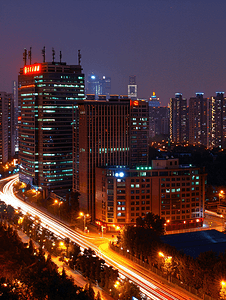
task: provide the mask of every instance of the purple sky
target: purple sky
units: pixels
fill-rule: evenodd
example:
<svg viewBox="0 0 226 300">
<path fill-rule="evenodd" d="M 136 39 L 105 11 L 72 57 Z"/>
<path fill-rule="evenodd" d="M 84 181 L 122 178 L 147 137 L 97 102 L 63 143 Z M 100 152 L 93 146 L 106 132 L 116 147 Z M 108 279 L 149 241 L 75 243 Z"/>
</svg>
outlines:
<svg viewBox="0 0 226 300">
<path fill-rule="evenodd" d="M 28 0 L 8 0 L 0 2 L 0 90 L 11 92 L 12 80 L 17 80 L 19 68 L 23 66 L 22 54 L 24 48 L 32 47 L 33 63 L 42 61 L 41 49 L 46 46 L 46 60 L 51 62 L 51 48 L 55 48 L 57 61 L 61 49 L 63 56 L 62 60 L 70 64 L 77 64 L 77 50 L 81 49 L 83 70 L 85 74 L 93 72 L 100 76 L 104 75 L 112 77 L 112 94 L 127 94 L 128 75 L 137 75 L 138 98 L 149 98 L 154 90 L 162 103 L 166 105 L 175 92 L 180 92 L 187 98 L 194 96 L 196 92 L 204 92 L 206 97 L 214 96 L 216 91 L 226 91 L 226 54 L 226 0 L 104 0 Z"/>
</svg>

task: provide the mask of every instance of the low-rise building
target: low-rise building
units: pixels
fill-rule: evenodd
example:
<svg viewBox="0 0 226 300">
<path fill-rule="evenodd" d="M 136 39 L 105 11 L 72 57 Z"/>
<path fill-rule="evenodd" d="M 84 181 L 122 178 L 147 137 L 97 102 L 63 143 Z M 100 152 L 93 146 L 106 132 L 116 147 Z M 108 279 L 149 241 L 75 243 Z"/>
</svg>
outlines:
<svg viewBox="0 0 226 300">
<path fill-rule="evenodd" d="M 142 217 L 149 212 L 159 215 L 165 219 L 166 230 L 173 230 L 201 226 L 203 221 L 204 211 L 205 183 L 206 174 L 202 170 L 191 165 L 183 166 L 179 166 L 179 159 L 160 159 L 152 161 L 152 166 L 138 167 L 131 169 L 121 166 L 96 168 L 96 186 L 95 190 L 96 206 L 96 221 L 98 225 L 106 227 L 106 230 L 113 230 L 114 227 L 135 224 L 138 217 Z"/>
</svg>

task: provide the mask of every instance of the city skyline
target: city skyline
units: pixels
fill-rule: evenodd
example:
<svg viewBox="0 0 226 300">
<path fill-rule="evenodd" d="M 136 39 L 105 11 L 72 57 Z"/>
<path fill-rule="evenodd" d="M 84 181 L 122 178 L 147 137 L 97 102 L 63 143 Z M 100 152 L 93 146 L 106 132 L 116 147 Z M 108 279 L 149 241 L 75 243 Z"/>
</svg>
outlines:
<svg viewBox="0 0 226 300">
<path fill-rule="evenodd" d="M 63 7 L 60 1 L 52 1 L 31 3 L 25 0 L 21 4 L 13 0 L 0 4 L 0 10 L 2 16 L 0 34 L 2 41 L 0 63 L 1 67 L 0 86 L 1 91 L 12 92 L 12 81 L 16 80 L 19 70 L 23 63 L 22 57 L 23 49 L 32 47 L 32 62 L 42 62 L 41 49 L 46 46 L 46 61 L 51 61 L 52 46 L 56 50 L 56 61 L 61 50 L 63 56 L 61 61 L 66 61 L 70 64 L 77 64 L 77 51 L 81 49 L 83 71 L 87 77 L 89 73 L 94 72 L 99 76 L 104 75 L 112 78 L 112 94 L 127 94 L 128 77 L 135 74 L 137 81 L 139 98 L 149 98 L 154 90 L 160 99 L 162 105 L 167 105 L 170 98 L 177 92 L 181 92 L 185 98 L 189 99 L 197 92 L 204 92 L 206 97 L 214 96 L 216 91 L 225 91 L 225 68 L 224 51 L 225 39 L 224 12 L 226 8 L 226 4 L 224 0 L 212 1 L 189 1 L 183 2 L 174 0 L 166 1 L 143 0 L 140 4 L 134 0 L 121 2 L 117 1 L 74 1 L 68 0 Z"/>
</svg>

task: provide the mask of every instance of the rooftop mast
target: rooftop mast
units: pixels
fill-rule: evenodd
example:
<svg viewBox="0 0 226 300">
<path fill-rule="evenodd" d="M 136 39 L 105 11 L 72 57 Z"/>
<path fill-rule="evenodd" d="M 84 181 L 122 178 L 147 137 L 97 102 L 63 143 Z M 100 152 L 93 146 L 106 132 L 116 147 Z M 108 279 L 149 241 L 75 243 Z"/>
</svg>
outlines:
<svg viewBox="0 0 226 300">
<path fill-rule="evenodd" d="M 42 50 L 43 61 L 45 64 L 45 45 Z"/>
</svg>

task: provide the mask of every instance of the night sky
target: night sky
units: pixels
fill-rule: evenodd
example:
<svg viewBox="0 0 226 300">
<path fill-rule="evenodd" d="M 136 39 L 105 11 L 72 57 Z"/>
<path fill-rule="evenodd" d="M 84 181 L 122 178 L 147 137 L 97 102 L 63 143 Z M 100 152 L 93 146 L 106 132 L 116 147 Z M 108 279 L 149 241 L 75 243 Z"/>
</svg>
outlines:
<svg viewBox="0 0 226 300">
<path fill-rule="evenodd" d="M 46 61 L 52 61 L 51 51 L 53 46 L 56 52 L 56 60 L 59 60 L 59 51 L 62 50 L 63 60 L 70 64 L 77 64 L 77 50 L 81 49 L 83 70 L 86 75 L 93 72 L 100 76 L 104 75 L 112 77 L 112 94 L 127 94 L 128 75 L 137 75 L 138 98 L 149 98 L 154 90 L 163 105 L 167 105 L 170 97 L 174 96 L 175 92 L 180 92 L 187 98 L 194 96 L 196 92 L 204 92 L 206 97 L 214 96 L 216 91 L 226 91 L 226 0 L 72 0 L 43 0 L 0 0 L 0 90 L 11 92 L 12 81 L 17 79 L 19 68 L 23 66 L 22 54 L 25 48 L 32 47 L 33 62 L 42 62 L 41 48 L 46 47 Z"/>
</svg>

